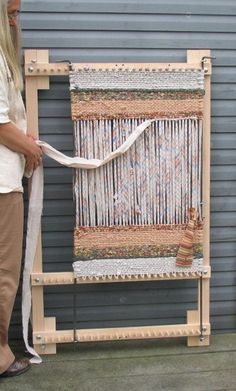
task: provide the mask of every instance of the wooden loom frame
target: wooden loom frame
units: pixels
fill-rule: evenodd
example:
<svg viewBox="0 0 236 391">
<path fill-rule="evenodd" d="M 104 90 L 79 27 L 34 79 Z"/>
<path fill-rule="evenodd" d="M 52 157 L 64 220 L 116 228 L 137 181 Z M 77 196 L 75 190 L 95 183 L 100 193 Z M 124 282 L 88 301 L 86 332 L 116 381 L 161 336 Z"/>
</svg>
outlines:
<svg viewBox="0 0 236 391">
<path fill-rule="evenodd" d="M 188 346 L 205 346 L 209 345 L 210 328 L 209 313 L 210 274 L 209 249 L 210 219 L 210 89 L 212 68 L 211 63 L 210 50 L 187 50 L 187 63 L 137 64 L 130 64 L 131 68 L 145 69 L 147 65 L 155 69 L 204 69 L 205 78 L 203 149 L 203 195 L 203 215 L 205 220 L 203 238 L 203 252 L 204 256 L 203 267 L 203 272 L 179 272 L 167 273 L 140 278 L 116 276 L 112 279 L 105 277 L 95 279 L 85 278 L 75 280 L 78 284 L 97 283 L 107 283 L 135 281 L 198 279 L 198 309 L 193 311 L 187 311 L 187 324 L 182 324 L 155 326 L 123 327 L 119 328 L 64 330 L 56 330 L 56 317 L 44 317 L 44 286 L 57 285 L 75 284 L 74 272 L 63 272 L 43 273 L 41 233 L 39 235 L 37 249 L 31 276 L 32 296 L 32 315 L 33 341 L 34 347 L 39 354 L 56 354 L 56 344 L 77 341 L 81 342 L 96 341 L 157 338 L 176 337 L 187 337 Z M 49 89 L 49 77 L 56 75 L 68 75 L 71 65 L 66 63 L 49 63 L 49 50 L 25 50 L 26 102 L 28 125 L 29 132 L 37 137 L 39 136 L 38 123 L 38 90 Z M 95 68 L 112 68 L 116 67 L 121 68 L 129 66 L 129 64 L 87 64 L 81 63 L 72 65 L 77 69 L 91 66 Z"/>
</svg>

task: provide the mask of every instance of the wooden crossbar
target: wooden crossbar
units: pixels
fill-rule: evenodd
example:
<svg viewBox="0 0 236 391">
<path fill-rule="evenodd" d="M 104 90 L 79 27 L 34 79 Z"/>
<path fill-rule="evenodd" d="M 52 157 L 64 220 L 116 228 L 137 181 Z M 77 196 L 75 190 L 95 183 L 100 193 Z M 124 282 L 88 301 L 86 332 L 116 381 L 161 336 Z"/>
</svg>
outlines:
<svg viewBox="0 0 236 391">
<path fill-rule="evenodd" d="M 67 330 L 51 332 L 47 331 L 33 334 L 33 341 L 35 345 L 38 345 L 50 343 L 81 342 L 88 342 L 118 340 L 145 339 L 180 337 L 199 337 L 201 333 L 199 328 L 199 324 L 193 324 L 189 325 L 183 324 L 177 324 L 179 325 L 157 326 L 127 327 L 94 329 L 76 329 L 76 341 L 74 341 L 74 330 Z M 210 324 L 206 324 L 203 329 L 202 336 L 210 334 Z"/>
<path fill-rule="evenodd" d="M 172 280 L 199 279 L 202 275 L 202 278 L 210 278 L 211 271 L 210 267 L 204 267 L 204 270 L 201 272 L 167 272 L 158 274 L 128 275 L 101 276 L 75 277 L 73 272 L 45 273 L 31 273 L 31 282 L 32 286 L 38 286 L 61 285 L 68 285 L 72 284 L 76 281 L 77 285 L 78 284 L 105 283 L 124 282 L 151 281 Z"/>
<path fill-rule="evenodd" d="M 111 69 L 115 70 L 130 69 L 146 70 L 146 69 L 159 71 L 162 70 L 199 70 L 204 69 L 205 74 L 211 75 L 211 63 L 207 61 L 192 63 L 164 63 L 160 64 L 154 63 L 137 63 L 139 64 L 131 63 L 74 63 L 72 64 L 64 62 L 62 63 L 39 63 L 37 60 L 33 59 L 29 62 L 25 63 L 25 75 L 28 77 L 42 76 L 65 75 L 69 74 L 70 69 L 77 70 L 88 70 L 93 69 L 97 70 L 102 69 Z"/>
</svg>

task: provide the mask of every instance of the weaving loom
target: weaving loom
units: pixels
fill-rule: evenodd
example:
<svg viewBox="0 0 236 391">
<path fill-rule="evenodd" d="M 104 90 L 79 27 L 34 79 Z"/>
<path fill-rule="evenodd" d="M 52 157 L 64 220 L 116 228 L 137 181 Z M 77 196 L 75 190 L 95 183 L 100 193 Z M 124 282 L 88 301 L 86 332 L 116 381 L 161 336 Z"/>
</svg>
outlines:
<svg viewBox="0 0 236 391">
<path fill-rule="evenodd" d="M 104 65 L 104 69 L 82 69 L 70 72 L 70 82 L 72 115 L 75 125 L 75 154 L 90 159 L 102 159 L 121 146 L 140 124 L 149 119 L 153 120 L 151 124 L 124 155 L 95 170 L 76 170 L 74 185 L 76 200 L 76 226 L 74 238 L 74 255 L 78 261 L 73 264 L 77 277 L 94 277 L 103 276 L 153 274 L 183 270 L 200 271 L 202 267 L 201 175 L 202 147 L 202 127 L 204 87 L 204 72 L 200 70 L 162 70 L 125 68 L 121 69 L 107 69 Z M 181 243 L 184 238 L 189 221 L 189 208 L 195 208 L 198 216 L 195 223 L 186 261 L 182 253 L 182 262 L 176 262 L 176 257 Z"/>
<path fill-rule="evenodd" d="M 188 346 L 209 346 L 210 327 L 209 318 L 210 264 L 209 260 L 210 182 L 210 99 L 211 59 L 209 50 L 187 50 L 187 63 L 165 64 L 86 64 L 50 63 L 48 50 L 27 50 L 25 55 L 26 101 L 29 128 L 38 136 L 38 89 L 49 89 L 49 78 L 53 75 L 69 75 L 70 81 L 72 116 L 75 133 L 75 157 L 68 157 L 43 141 L 38 142 L 46 155 L 65 166 L 76 168 L 74 178 L 74 189 L 76 204 L 76 226 L 74 232 L 74 255 L 73 272 L 43 272 L 40 220 L 42 207 L 43 179 L 42 170 L 34 173 L 30 202 L 33 218 L 28 219 L 30 246 L 26 246 L 26 251 L 23 290 L 22 319 L 26 349 L 39 361 L 37 354 L 56 354 L 56 343 L 176 337 L 187 337 Z M 198 281 L 197 309 L 187 311 L 186 323 L 173 325 L 158 325 L 93 329 L 77 329 L 76 297 L 78 284 L 116 283 L 141 281 L 190 280 Z M 74 305 L 73 328 L 66 330 L 56 330 L 56 317 L 44 317 L 44 286 L 63 285 L 74 285 Z M 30 286 L 32 290 L 32 317 L 34 350 L 28 345 L 28 325 L 30 314 L 31 297 Z M 36 233 L 32 242 L 32 232 Z"/>
</svg>

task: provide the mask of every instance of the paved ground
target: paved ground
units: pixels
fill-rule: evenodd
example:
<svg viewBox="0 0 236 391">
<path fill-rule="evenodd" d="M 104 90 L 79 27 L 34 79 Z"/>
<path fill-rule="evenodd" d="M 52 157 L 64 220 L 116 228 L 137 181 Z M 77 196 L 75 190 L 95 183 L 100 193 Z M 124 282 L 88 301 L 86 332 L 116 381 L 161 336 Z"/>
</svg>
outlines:
<svg viewBox="0 0 236 391">
<path fill-rule="evenodd" d="M 236 390 L 236 334 L 225 334 L 211 337 L 211 347 L 187 348 L 185 339 L 155 340 L 81 344 L 74 346 L 69 344 L 59 345 L 57 355 L 43 356 L 43 363 L 32 367 L 30 371 L 18 377 L 0 380 L 0 391 L 7 391 L 68 391 L 165 391 L 223 391 Z M 18 354 L 23 350 L 17 347 Z"/>
</svg>

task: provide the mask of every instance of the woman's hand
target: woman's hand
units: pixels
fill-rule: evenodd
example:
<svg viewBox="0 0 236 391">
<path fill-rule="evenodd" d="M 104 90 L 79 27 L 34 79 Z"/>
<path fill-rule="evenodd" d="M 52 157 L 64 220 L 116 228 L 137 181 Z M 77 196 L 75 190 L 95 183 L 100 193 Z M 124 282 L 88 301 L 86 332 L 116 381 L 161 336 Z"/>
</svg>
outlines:
<svg viewBox="0 0 236 391">
<path fill-rule="evenodd" d="M 33 136 L 29 135 L 28 137 L 27 135 L 27 152 L 25 155 L 26 162 L 25 171 L 29 173 L 30 173 L 34 170 L 40 165 L 42 161 L 42 157 L 43 153 L 41 147 L 38 146 Z"/>
</svg>

